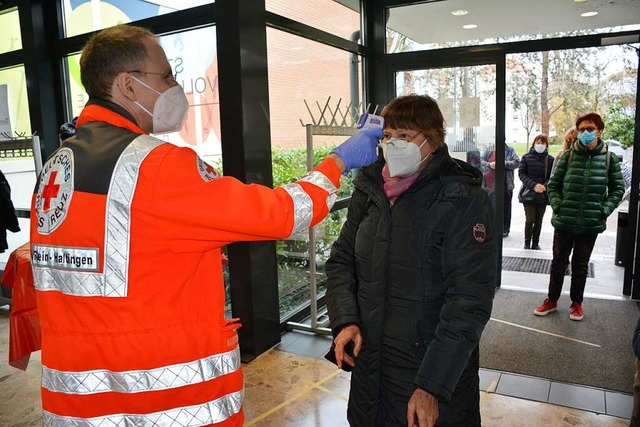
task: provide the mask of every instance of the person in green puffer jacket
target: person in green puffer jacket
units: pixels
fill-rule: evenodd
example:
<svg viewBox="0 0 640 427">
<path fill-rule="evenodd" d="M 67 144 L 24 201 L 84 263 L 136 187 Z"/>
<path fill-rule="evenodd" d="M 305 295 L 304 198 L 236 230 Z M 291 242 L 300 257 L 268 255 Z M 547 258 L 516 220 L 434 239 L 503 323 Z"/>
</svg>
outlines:
<svg viewBox="0 0 640 427">
<path fill-rule="evenodd" d="M 571 262 L 570 319 L 581 320 L 584 316 L 582 305 L 589 260 L 598 235 L 606 229 L 606 219 L 616 209 L 625 191 L 623 178 L 617 157 L 608 152 L 608 148 L 601 138 L 605 125 L 601 117 L 594 112 L 577 118 L 578 140 L 558 159 L 556 167 L 547 187 L 550 203 L 553 211 L 552 224 L 555 228 L 553 244 L 553 258 L 551 267 L 548 297 L 542 304 L 534 310 L 534 315 L 543 316 L 556 310 L 558 300 L 561 294 L 565 272 L 569 262 L 569 256 L 573 250 Z"/>
</svg>

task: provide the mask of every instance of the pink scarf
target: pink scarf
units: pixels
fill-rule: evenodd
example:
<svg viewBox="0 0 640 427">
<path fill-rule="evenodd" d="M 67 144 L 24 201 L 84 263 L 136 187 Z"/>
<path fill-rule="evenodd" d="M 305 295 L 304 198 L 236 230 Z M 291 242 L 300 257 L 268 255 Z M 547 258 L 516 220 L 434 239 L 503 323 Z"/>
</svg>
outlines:
<svg viewBox="0 0 640 427">
<path fill-rule="evenodd" d="M 420 174 L 422 168 L 413 174 L 405 177 L 390 177 L 389 172 L 388 165 L 385 164 L 382 170 L 382 175 L 384 182 L 384 191 L 392 206 L 396 199 L 408 189 L 417 179 Z"/>
</svg>

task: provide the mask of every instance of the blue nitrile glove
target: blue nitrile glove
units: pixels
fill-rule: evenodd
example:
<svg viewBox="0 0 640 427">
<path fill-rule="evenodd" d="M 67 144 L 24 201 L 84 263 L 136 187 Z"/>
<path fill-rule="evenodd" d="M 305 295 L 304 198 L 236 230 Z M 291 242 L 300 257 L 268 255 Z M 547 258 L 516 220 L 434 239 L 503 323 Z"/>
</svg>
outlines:
<svg viewBox="0 0 640 427">
<path fill-rule="evenodd" d="M 341 157 L 347 169 L 345 175 L 351 169 L 367 166 L 377 160 L 376 148 L 383 135 L 382 128 L 371 128 L 367 129 L 362 129 L 331 151 Z"/>
</svg>

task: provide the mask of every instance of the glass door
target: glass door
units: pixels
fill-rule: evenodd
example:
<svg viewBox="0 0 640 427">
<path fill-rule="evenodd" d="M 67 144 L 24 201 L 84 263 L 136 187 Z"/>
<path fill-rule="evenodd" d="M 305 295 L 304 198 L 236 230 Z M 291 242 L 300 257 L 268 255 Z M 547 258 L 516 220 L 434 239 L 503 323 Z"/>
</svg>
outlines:
<svg viewBox="0 0 640 427">
<path fill-rule="evenodd" d="M 495 64 L 473 66 L 402 71 L 395 72 L 396 96 L 412 94 L 428 95 L 436 99 L 445 119 L 447 128 L 446 141 L 451 156 L 467 162 L 481 170 L 485 176 L 485 190 L 491 194 L 495 194 L 495 169 L 483 164 L 494 157 L 496 134 L 496 81 Z"/>
<path fill-rule="evenodd" d="M 446 142 L 450 155 L 455 158 L 467 162 L 481 171 L 483 175 L 483 188 L 488 193 L 495 213 L 497 211 L 495 228 L 497 232 L 497 238 L 502 238 L 503 230 L 508 230 L 508 220 L 510 216 L 510 192 L 505 172 L 504 123 L 504 108 L 500 108 L 504 101 L 504 92 L 499 90 L 498 79 L 501 74 L 497 63 L 475 65 L 457 66 L 441 68 L 403 70 L 394 72 L 395 96 L 399 96 L 411 94 L 428 95 L 436 100 L 443 114 L 447 127 Z"/>
</svg>

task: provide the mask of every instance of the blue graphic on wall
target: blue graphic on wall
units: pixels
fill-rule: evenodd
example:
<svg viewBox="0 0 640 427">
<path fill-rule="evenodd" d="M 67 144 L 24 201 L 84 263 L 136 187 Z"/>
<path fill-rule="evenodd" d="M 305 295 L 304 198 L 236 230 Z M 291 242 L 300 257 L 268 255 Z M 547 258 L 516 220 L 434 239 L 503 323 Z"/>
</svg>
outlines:
<svg viewBox="0 0 640 427">
<path fill-rule="evenodd" d="M 133 21 L 139 20 L 158 15 L 160 6 L 159 5 L 155 5 L 145 1 L 123 0 L 101 0 L 101 3 L 106 3 L 116 7 L 128 16 Z M 73 10 L 82 5 L 87 3 L 91 3 L 91 0 L 71 0 L 70 3 L 72 10 Z"/>
</svg>

